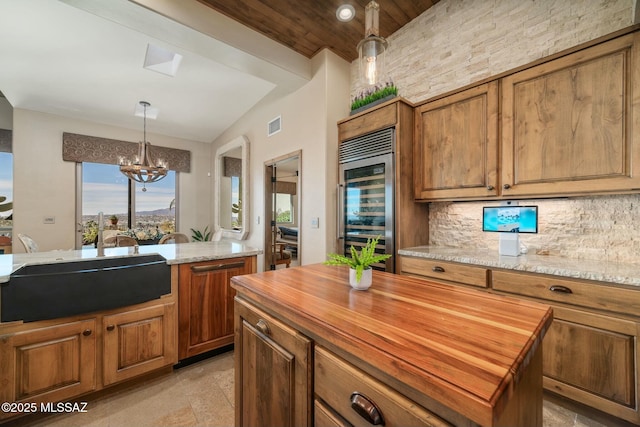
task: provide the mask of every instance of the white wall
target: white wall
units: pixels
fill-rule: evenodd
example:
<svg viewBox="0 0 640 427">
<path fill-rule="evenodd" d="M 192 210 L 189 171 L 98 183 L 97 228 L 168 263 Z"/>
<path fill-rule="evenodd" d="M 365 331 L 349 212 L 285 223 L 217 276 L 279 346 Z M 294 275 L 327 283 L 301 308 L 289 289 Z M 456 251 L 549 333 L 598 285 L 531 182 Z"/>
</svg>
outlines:
<svg viewBox="0 0 640 427">
<path fill-rule="evenodd" d="M 15 109 L 13 116 L 14 190 L 14 235 L 25 232 L 37 241 L 42 251 L 74 248 L 75 241 L 76 163 L 62 161 L 62 133 L 67 132 L 135 142 L 140 141 L 141 131 L 115 127 L 22 109 Z M 202 229 L 208 225 L 211 229 L 211 196 L 212 178 L 207 176 L 211 166 L 211 152 L 208 144 L 148 133 L 148 139 L 154 145 L 191 150 L 191 173 L 179 173 L 179 217 L 178 231 L 190 235 L 190 228 Z M 55 224 L 43 224 L 43 216 L 55 216 Z M 17 243 L 13 245 L 14 252 L 24 252 L 23 248 Z"/>
<path fill-rule="evenodd" d="M 304 265 L 325 261 L 327 253 L 334 250 L 335 220 L 334 203 L 337 178 L 337 120 L 348 116 L 349 64 L 327 50 L 323 50 L 312 59 L 313 79 L 299 90 L 283 98 L 275 100 L 266 100 L 251 110 L 214 142 L 212 152 L 222 145 L 241 135 L 245 135 L 250 141 L 250 233 L 246 244 L 263 249 L 265 228 L 264 220 L 264 163 L 297 150 L 302 150 L 301 160 L 300 193 L 301 200 L 299 257 Z M 267 138 L 267 123 L 278 116 L 282 116 L 282 131 Z M 319 217 L 319 229 L 310 228 L 312 217 Z M 259 271 L 265 267 L 262 255 L 259 259 Z"/>
</svg>

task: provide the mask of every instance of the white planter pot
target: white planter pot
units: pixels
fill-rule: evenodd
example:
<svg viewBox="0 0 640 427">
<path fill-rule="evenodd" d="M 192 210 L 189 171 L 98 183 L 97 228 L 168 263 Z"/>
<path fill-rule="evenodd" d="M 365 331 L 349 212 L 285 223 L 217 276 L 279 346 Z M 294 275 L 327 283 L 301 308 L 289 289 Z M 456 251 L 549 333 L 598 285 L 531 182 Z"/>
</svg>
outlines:
<svg viewBox="0 0 640 427">
<path fill-rule="evenodd" d="M 349 282 L 352 288 L 358 290 L 364 290 L 368 289 L 371 285 L 372 281 L 372 269 L 368 268 L 363 271 L 360 282 L 356 281 L 356 269 L 349 269 Z"/>
</svg>

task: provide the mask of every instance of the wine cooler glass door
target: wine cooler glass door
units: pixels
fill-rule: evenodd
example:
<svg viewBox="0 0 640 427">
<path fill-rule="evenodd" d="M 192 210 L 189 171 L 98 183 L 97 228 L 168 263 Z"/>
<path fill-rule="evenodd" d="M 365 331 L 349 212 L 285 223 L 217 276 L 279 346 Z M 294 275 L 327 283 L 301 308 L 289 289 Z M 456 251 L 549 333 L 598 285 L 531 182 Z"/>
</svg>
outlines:
<svg viewBox="0 0 640 427">
<path fill-rule="evenodd" d="M 368 159 L 341 164 L 342 192 L 342 223 L 344 228 L 340 234 L 343 238 L 343 247 L 345 255 L 349 256 L 351 245 L 359 251 L 366 244 L 368 239 L 379 238 L 376 252 L 381 253 L 394 254 L 394 242 L 393 233 L 394 229 L 393 212 L 393 155 L 389 154 Z M 384 262 L 378 264 L 373 267 L 379 270 L 393 271 L 394 262 L 393 257 Z"/>
</svg>

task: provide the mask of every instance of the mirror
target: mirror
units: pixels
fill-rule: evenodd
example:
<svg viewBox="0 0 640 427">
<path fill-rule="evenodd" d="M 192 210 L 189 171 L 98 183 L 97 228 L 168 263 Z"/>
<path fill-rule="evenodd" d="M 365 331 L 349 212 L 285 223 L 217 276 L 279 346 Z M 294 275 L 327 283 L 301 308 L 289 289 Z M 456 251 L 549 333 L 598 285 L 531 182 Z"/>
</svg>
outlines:
<svg viewBox="0 0 640 427">
<path fill-rule="evenodd" d="M 12 143 L 13 107 L 0 91 L 0 255 L 4 254 L 8 254 L 12 252 L 13 212 L 13 166 Z"/>
<path fill-rule="evenodd" d="M 214 225 L 216 237 L 243 240 L 247 238 L 249 231 L 249 140 L 243 135 L 218 148 L 216 152 L 215 166 L 216 190 L 214 204 Z"/>
</svg>

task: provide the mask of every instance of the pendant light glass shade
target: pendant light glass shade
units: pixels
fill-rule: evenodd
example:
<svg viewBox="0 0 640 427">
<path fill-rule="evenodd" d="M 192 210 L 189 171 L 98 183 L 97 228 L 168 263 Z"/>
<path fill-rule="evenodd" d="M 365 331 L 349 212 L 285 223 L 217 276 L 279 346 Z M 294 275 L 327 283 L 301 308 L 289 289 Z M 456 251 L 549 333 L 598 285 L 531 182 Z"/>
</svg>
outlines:
<svg viewBox="0 0 640 427">
<path fill-rule="evenodd" d="M 359 59 L 360 73 L 367 85 L 374 85 L 384 78 L 385 69 L 385 53 L 389 43 L 383 38 L 379 36 L 379 6 L 377 2 L 372 1 L 365 7 L 365 38 L 358 43 L 357 49 L 359 53 Z"/>
</svg>

